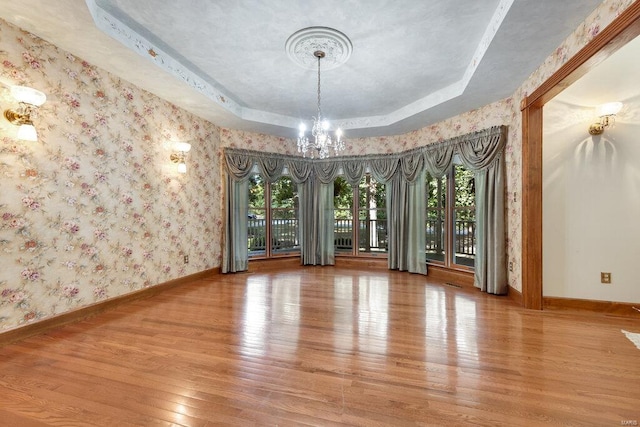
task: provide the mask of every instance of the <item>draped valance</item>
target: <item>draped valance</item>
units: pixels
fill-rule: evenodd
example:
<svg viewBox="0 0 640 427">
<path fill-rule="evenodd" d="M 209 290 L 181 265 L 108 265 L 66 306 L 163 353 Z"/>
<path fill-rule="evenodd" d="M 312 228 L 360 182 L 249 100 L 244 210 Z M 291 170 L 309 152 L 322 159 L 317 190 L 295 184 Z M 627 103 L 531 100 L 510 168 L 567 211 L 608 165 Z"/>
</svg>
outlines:
<svg viewBox="0 0 640 427">
<path fill-rule="evenodd" d="M 296 184 L 304 182 L 313 176 L 322 183 L 331 183 L 340 172 L 351 185 L 359 182 L 367 171 L 371 172 L 375 179 L 381 182 L 389 182 L 396 173 L 401 173 L 406 182 L 413 182 L 424 170 L 437 179 L 442 177 L 452 165 L 453 159 L 456 153 L 466 168 L 474 170 L 485 169 L 492 165 L 503 152 L 506 141 L 506 126 L 497 126 L 399 153 L 336 157 L 327 159 L 311 159 L 295 156 L 233 148 L 224 148 L 227 170 L 235 180 L 245 180 L 256 164 L 264 178 L 270 182 L 276 181 L 286 169 Z"/>
</svg>

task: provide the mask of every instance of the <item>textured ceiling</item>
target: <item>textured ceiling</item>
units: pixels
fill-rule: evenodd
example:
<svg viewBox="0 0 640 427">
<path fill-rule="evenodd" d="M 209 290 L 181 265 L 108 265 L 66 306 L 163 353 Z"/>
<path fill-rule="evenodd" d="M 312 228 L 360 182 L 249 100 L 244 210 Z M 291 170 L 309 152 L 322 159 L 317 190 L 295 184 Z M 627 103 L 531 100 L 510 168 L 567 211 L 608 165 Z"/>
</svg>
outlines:
<svg viewBox="0 0 640 427">
<path fill-rule="evenodd" d="M 210 1 L 178 0 L 68 0 L 62 1 L 24 0 L 3 5 L 0 14 L 3 18 L 163 98 L 221 126 L 295 138 L 298 121 L 315 116 L 316 71 L 302 69 L 287 57 L 285 40 L 296 31 L 309 26 L 329 26 L 346 34 L 353 42 L 353 53 L 345 65 L 322 73 L 322 105 L 325 116 L 344 129 L 347 137 L 397 134 L 407 132 L 509 96 L 597 6 L 601 0 L 474 0 L 438 1 L 410 0 L 342 0 L 265 2 L 229 0 Z"/>
</svg>

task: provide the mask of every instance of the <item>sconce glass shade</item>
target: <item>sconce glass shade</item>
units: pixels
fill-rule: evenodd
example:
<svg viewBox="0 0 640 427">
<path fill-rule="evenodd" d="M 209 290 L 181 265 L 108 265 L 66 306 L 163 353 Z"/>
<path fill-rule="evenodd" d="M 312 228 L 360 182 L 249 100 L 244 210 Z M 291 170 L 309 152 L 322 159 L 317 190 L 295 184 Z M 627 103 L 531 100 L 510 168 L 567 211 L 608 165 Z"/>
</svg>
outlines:
<svg viewBox="0 0 640 427">
<path fill-rule="evenodd" d="M 177 142 L 175 145 L 175 149 L 178 151 L 185 153 L 189 152 L 191 148 L 191 144 L 190 144 L 186 142 Z"/>
<path fill-rule="evenodd" d="M 618 113 L 621 109 L 623 105 L 621 102 L 612 102 L 601 105 L 597 109 L 597 114 L 599 117 L 606 116 L 614 115 Z"/>
<path fill-rule="evenodd" d="M 12 96 L 19 102 L 25 103 L 36 106 L 40 106 L 45 103 L 46 99 L 46 95 L 42 92 L 32 88 L 24 86 L 11 86 L 11 92 Z"/>
<path fill-rule="evenodd" d="M 30 141 L 37 141 L 37 132 L 33 124 L 23 124 L 19 127 L 17 135 L 18 139 Z"/>
<path fill-rule="evenodd" d="M 176 142 L 173 144 L 174 148 L 177 152 L 170 155 L 170 159 L 173 163 L 177 163 L 177 171 L 182 174 L 185 174 L 187 171 L 186 162 L 185 164 L 186 153 L 190 151 L 191 147 L 191 144 L 186 142 Z"/>
</svg>

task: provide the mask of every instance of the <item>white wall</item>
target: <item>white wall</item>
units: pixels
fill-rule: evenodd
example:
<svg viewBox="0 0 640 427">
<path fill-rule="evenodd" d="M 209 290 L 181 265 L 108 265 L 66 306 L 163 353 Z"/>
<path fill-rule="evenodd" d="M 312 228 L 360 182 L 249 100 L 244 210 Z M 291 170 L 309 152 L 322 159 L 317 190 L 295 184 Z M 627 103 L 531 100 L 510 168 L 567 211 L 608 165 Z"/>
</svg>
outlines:
<svg viewBox="0 0 640 427">
<path fill-rule="evenodd" d="M 640 123 L 618 123 L 602 135 L 593 137 L 587 133 L 589 119 L 552 132 L 545 132 L 543 155 L 543 295 L 548 296 L 623 302 L 640 302 L 640 275 L 638 269 L 640 265 Z M 545 121 L 554 121 L 550 116 L 570 117 L 572 108 L 555 100 L 545 106 Z M 600 284 L 600 272 L 612 272 L 612 284 Z"/>
</svg>

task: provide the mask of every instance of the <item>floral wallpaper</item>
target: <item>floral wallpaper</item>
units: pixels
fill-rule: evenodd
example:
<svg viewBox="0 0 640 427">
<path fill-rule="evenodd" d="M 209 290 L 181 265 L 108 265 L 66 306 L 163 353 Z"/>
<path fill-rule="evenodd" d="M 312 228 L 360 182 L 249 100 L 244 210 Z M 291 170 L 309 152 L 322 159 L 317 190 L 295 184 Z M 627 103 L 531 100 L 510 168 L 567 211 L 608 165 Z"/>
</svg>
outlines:
<svg viewBox="0 0 640 427">
<path fill-rule="evenodd" d="M 220 265 L 221 200 L 219 152 L 219 128 L 127 83 L 36 37 L 0 20 L 0 102 L 2 109 L 19 107 L 5 86 L 15 84 L 33 87 L 44 92 L 48 99 L 33 118 L 40 138 L 37 142 L 16 140 L 17 127 L 2 119 L 0 127 L 0 331 L 27 323 Z M 188 173 L 181 175 L 169 160 L 173 142 L 188 141 L 193 145 L 187 159 Z M 189 255 L 189 264 L 183 263 L 183 255 Z"/>
<path fill-rule="evenodd" d="M 298 155 L 297 150 L 296 140 L 269 135 L 226 129 L 221 129 L 220 134 L 221 145 L 224 147 L 229 147 L 253 150 L 256 151 L 265 151 L 273 153 L 292 155 Z"/>
<path fill-rule="evenodd" d="M 28 85 L 47 93 L 48 99 L 34 119 L 40 137 L 36 143 L 16 140 L 17 127 L 0 119 L 0 331 L 8 329 L 183 276 L 219 266 L 222 226 L 221 149 L 226 146 L 296 155 L 295 141 L 218 127 L 172 105 L 0 19 L 0 103 L 3 109 L 17 107 L 5 86 L 12 84 Z M 404 135 L 348 140 L 345 155 L 384 153 L 409 149 L 496 125 L 509 125 L 509 137 L 506 150 L 508 204 L 507 223 L 508 233 L 509 285 L 520 291 L 521 235 L 521 127 L 520 100 L 543 82 L 632 3 L 633 0 L 605 0 L 511 97 Z M 189 141 L 193 147 L 187 158 L 188 172 L 182 176 L 168 160 L 175 141 Z M 183 255 L 189 255 L 189 264 L 183 264 Z"/>
</svg>

